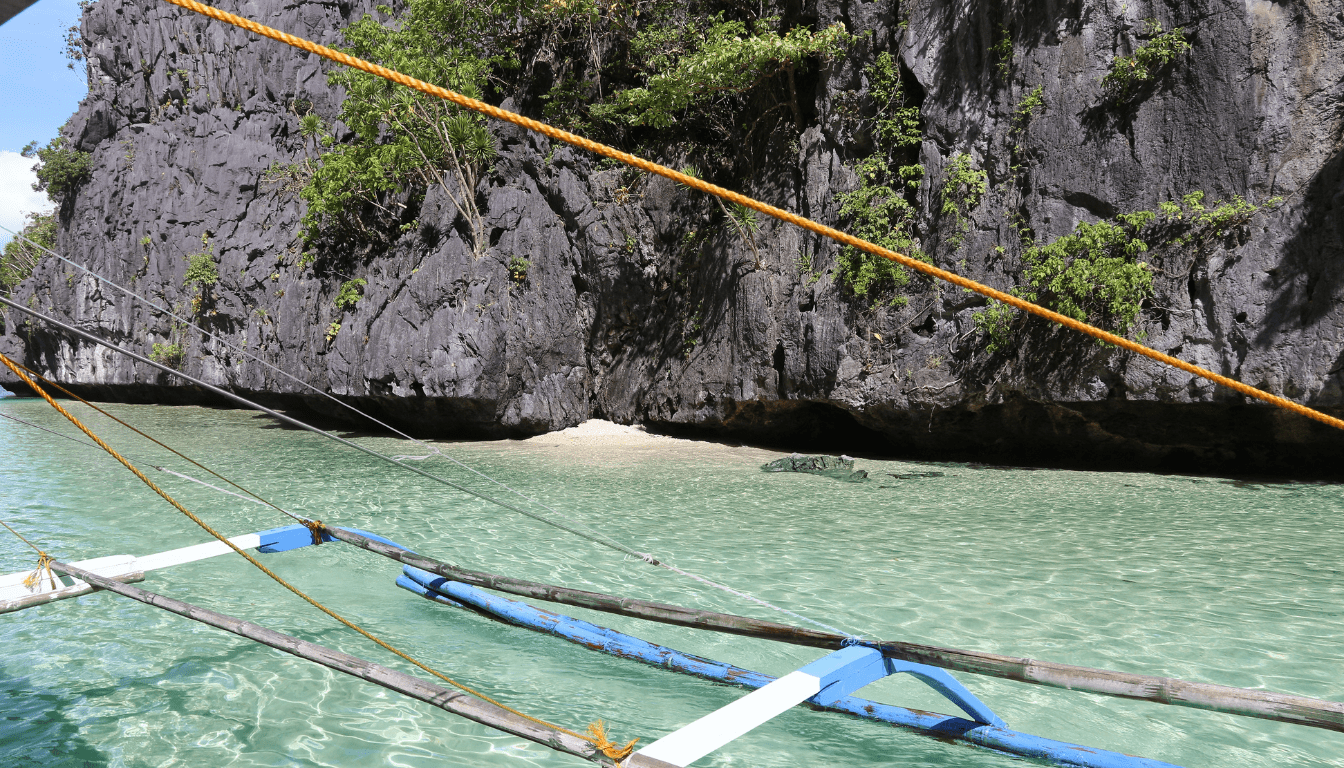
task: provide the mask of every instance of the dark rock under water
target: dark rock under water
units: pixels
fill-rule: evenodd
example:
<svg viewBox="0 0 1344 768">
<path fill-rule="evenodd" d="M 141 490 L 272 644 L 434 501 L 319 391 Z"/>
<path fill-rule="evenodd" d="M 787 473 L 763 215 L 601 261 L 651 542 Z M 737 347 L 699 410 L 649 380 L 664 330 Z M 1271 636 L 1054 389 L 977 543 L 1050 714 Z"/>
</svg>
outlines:
<svg viewBox="0 0 1344 768">
<path fill-rule="evenodd" d="M 764 472 L 798 472 L 826 476 L 846 482 L 861 482 L 868 479 L 867 470 L 854 470 L 854 460 L 846 456 L 836 457 L 817 455 L 806 456 L 797 453 L 769 462 L 762 466 Z"/>
<path fill-rule="evenodd" d="M 428 192 L 412 230 L 385 248 L 318 271 L 297 266 L 301 200 L 263 183 L 267 167 L 302 155 L 297 100 L 331 121 L 342 99 L 319 59 L 159 3 L 98 0 L 83 17 L 92 89 L 65 134 L 93 158 L 93 176 L 60 209 L 59 249 L 108 277 L 177 307 L 186 303 L 185 259 L 209 232 L 222 276 L 201 316 L 207 328 L 311 383 L 419 435 L 484 437 L 536 435 L 597 416 L 666 433 L 820 450 L 1009 464 L 1322 478 L 1343 478 L 1344 433 L 1253 403 L 1188 375 L 1043 325 L 1029 324 L 1008 352 L 989 353 L 971 318 L 985 301 L 956 289 L 918 288 L 904 307 L 871 306 L 844 293 L 829 270 L 813 280 L 798 266 L 804 253 L 826 268 L 837 251 L 787 226 L 762 222 L 760 269 L 706 201 L 656 176 L 631 179 L 588 156 L 509 126 L 492 127 L 500 158 L 479 190 L 491 239 L 488 256 L 475 260 L 455 225 L 457 214 L 441 191 Z M 826 223 L 839 223 L 835 194 L 854 188 L 855 135 L 837 115 L 846 94 L 867 88 L 863 69 L 880 50 L 898 55 L 926 123 L 919 158 L 929 180 L 920 191 L 918 236 L 935 263 L 998 287 L 1012 286 L 1021 265 L 995 247 L 1014 244 L 1023 224 L 1044 242 L 1083 222 L 1144 209 L 1197 188 L 1212 198 L 1285 196 L 1285 205 L 1198 252 L 1168 254 L 1137 330 L 1151 346 L 1330 413 L 1344 413 L 1344 219 L 1344 20 L 1333 6 L 1214 0 L 1176 5 L 990 2 L 852 3 L 820 0 L 778 6 L 791 23 L 843 24 L 862 38 L 851 54 L 799 79 L 805 128 L 788 142 L 724 148 L 745 192 Z M 15 291 L 16 299 L 143 352 L 175 337 L 185 346 L 185 371 L 275 405 L 341 417 L 332 404 L 53 260 Z M 213 402 L 206 394 L 91 345 L 69 341 L 8 311 L 0 349 L 87 396 L 145 402 Z M 1103 109 L 1102 78 L 1115 55 L 1130 55 L 1148 16 L 1185 28 L 1194 47 L 1127 111 Z M 220 6 L 329 45 L 373 3 L 225 2 Z M 959 243 L 938 215 L 937 184 L 959 152 L 988 172 L 989 190 Z M 1040 83 L 1046 107 L 1019 136 L 1011 133 L 1015 106 Z M 364 299 L 349 312 L 336 309 L 335 292 L 352 275 L 367 280 Z M 1005 25 L 1014 31 L 1007 77 L 990 50 Z M 539 115 L 536 89 L 501 96 L 504 106 Z M 532 262 L 521 286 L 507 274 L 513 256 Z"/>
</svg>

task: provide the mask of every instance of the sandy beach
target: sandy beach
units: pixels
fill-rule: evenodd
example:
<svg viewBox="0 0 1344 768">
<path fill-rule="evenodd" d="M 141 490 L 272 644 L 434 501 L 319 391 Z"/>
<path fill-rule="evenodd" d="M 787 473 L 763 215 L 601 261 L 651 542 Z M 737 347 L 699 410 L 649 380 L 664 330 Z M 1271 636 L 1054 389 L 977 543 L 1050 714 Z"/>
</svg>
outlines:
<svg viewBox="0 0 1344 768">
<path fill-rule="evenodd" d="M 643 426 L 623 425 L 600 419 L 591 419 L 575 426 L 521 440 L 489 441 L 508 450 L 559 452 L 581 463 L 609 463 L 632 459 L 640 461 L 661 458 L 725 459 L 770 461 L 778 456 L 778 452 L 732 443 L 681 438 L 649 433 Z"/>
</svg>

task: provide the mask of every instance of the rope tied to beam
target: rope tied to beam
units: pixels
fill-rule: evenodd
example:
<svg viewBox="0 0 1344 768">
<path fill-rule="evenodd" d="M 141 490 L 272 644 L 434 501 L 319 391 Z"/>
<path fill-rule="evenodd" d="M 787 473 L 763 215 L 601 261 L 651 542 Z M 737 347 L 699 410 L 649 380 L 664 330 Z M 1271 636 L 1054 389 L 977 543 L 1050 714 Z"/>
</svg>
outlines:
<svg viewBox="0 0 1344 768">
<path fill-rule="evenodd" d="M 50 565 L 53 560 L 47 553 L 20 534 L 4 521 L 0 521 L 1 525 L 24 543 L 38 553 L 38 561 L 35 568 L 22 582 L 23 586 L 30 590 L 36 590 L 40 584 L 44 569 L 50 581 L 51 588 L 55 590 L 58 586 Z"/>
<path fill-rule="evenodd" d="M 43 551 L 39 551 L 39 558 L 36 567 L 22 582 L 24 586 L 30 590 L 36 590 L 39 586 L 41 582 L 41 578 L 44 570 L 49 580 L 52 589 L 57 589 L 57 584 L 49 563 L 53 562 L 53 558 Z"/>
<path fill-rule="evenodd" d="M 622 761 L 632 753 L 639 739 L 635 739 L 622 746 L 610 740 L 606 731 L 606 723 L 599 719 L 589 724 L 584 736 L 600 751 L 607 757 L 617 761 Z"/>
<path fill-rule="evenodd" d="M 314 520 L 305 519 L 301 522 L 310 532 L 312 536 L 312 545 L 321 545 L 324 541 L 323 535 L 326 528 L 321 520 L 312 519 Z"/>
</svg>

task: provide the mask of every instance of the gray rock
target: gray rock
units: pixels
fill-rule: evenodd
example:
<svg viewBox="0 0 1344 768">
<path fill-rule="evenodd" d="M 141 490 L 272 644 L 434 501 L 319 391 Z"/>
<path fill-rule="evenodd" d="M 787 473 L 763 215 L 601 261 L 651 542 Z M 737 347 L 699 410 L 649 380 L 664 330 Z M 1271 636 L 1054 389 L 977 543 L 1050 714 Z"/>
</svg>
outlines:
<svg viewBox="0 0 1344 768">
<path fill-rule="evenodd" d="M 209 232 L 222 274 L 202 313 L 206 327 L 284 370 L 417 434 L 477 437 L 537 434 L 598 416 L 659 431 L 818 448 L 828 445 L 910 457 L 1087 467 L 1338 477 L 1341 432 L 1255 403 L 1139 357 L 1030 322 L 1012 352 L 989 355 L 971 320 L 984 301 L 955 289 L 916 287 L 905 309 L 872 309 L 844 295 L 829 272 L 812 284 L 796 266 L 804 247 L 830 266 L 837 249 L 770 221 L 759 232 L 764 269 L 731 232 L 713 231 L 711 203 L 656 177 L 627 185 L 584 154 L 507 126 L 493 126 L 501 157 L 480 191 L 495 240 L 488 256 L 476 261 L 454 227 L 455 210 L 438 190 L 427 194 L 419 226 L 373 258 L 353 254 L 341 273 L 297 268 L 300 200 L 263 182 L 267 167 L 303 156 L 295 99 L 332 120 L 341 102 L 318 59 L 166 5 L 100 0 L 84 16 L 92 90 L 65 132 L 94 158 L 94 177 L 62 207 L 59 249 L 81 264 L 174 306 L 186 305 L 185 258 Z M 826 223 L 838 223 L 834 196 L 857 183 L 848 167 L 858 141 L 836 111 L 842 91 L 864 87 L 862 69 L 878 50 L 894 50 L 917 83 L 927 124 L 919 235 L 935 262 L 999 288 L 1017 280 L 1015 215 L 1044 240 L 1115 212 L 1145 209 L 1191 189 L 1258 202 L 1282 194 L 1287 204 L 1204 252 L 1165 254 L 1156 298 L 1137 329 L 1158 349 L 1331 413 L 1344 413 L 1344 313 L 1337 299 L 1344 270 L 1344 147 L 1344 21 L 1332 7 L 1218 0 L 1150 8 L 1076 3 L 847 3 L 819 0 L 805 12 L 865 34 L 853 55 L 802 81 L 812 117 L 791 164 L 736 148 L 752 168 L 743 190 Z M 145 353 L 154 342 L 182 341 L 187 372 L 273 403 L 339 416 L 339 409 L 281 376 L 50 259 L 18 290 L 15 297 Z M 10 310 L 0 349 L 84 393 L 111 399 L 194 402 L 205 396 L 167 376 L 25 322 Z M 1130 52 L 1142 17 L 1187 29 L 1195 46 L 1129 111 L 1106 110 L 1099 82 L 1114 55 Z M 935 193 L 948 159 L 964 151 L 988 171 L 991 187 L 959 248 L 936 213 Z M 371 3 L 223 3 L 271 26 L 329 44 Z M 1014 106 L 1039 83 L 1048 105 L 1020 138 L 1027 167 L 1015 173 L 1009 126 Z M 1014 30 L 1015 54 L 1007 83 L 989 52 L 1003 22 Z M 365 298 L 345 313 L 332 302 L 342 280 L 366 278 Z M 514 255 L 533 263 L 523 286 L 511 284 L 505 266 Z"/>
</svg>

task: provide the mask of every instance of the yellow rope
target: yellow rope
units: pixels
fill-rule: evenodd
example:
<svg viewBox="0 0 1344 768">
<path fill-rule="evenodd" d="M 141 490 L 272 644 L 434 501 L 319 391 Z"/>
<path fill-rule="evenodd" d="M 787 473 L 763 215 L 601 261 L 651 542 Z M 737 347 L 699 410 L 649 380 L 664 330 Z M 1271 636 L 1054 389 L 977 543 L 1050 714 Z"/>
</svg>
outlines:
<svg viewBox="0 0 1344 768">
<path fill-rule="evenodd" d="M 1344 421 L 1287 399 L 1271 394 L 1006 293 L 789 212 L 608 146 L 332 49 L 191 0 L 164 0 L 170 3 L 383 78 L 429 95 L 435 96 L 480 113 L 539 133 L 744 206 L 823 236 L 1009 305 L 1237 391 L 1343 430 Z"/>
<path fill-rule="evenodd" d="M 135 433 L 231 486 L 300 523 L 312 529 L 311 523 L 316 522 L 320 526 L 320 521 L 311 521 L 284 509 L 184 454 L 172 447 L 121 419 L 93 403 L 83 398 L 21 363 L 11 361 L 31 376 L 76 400 Z M 321 543 L 320 530 L 315 537 L 315 543 Z"/>
<path fill-rule="evenodd" d="M 29 387 L 103 449 L 115 458 L 153 491 L 215 538 L 220 541 L 278 583 L 319 610 L 383 648 L 415 666 L 457 688 L 527 720 L 592 743 L 607 757 L 619 760 L 629 755 L 635 740 L 622 749 L 605 739 L 583 734 L 531 716 L 508 706 L 441 673 L 403 652 L 328 608 L 289 583 L 246 552 L 239 548 L 168 494 L 59 404 L 15 363 L 0 352 L 0 361 L 20 378 Z M 321 536 L 314 530 L 315 537 Z"/>
<path fill-rule="evenodd" d="M 31 590 L 37 587 L 40 582 L 42 571 L 45 570 L 53 590 L 57 588 L 56 580 L 49 564 L 54 560 L 49 555 L 20 534 L 13 528 L 3 521 L 0 522 L 5 528 L 38 553 L 39 557 L 36 568 L 22 582 L 23 586 Z"/>
<path fill-rule="evenodd" d="M 22 582 L 23 586 L 31 590 L 37 587 L 41 582 L 42 573 L 44 569 L 49 580 L 50 585 L 53 590 L 57 589 L 57 583 L 49 564 L 54 560 L 47 554 L 41 551 L 36 567 Z"/>
</svg>

